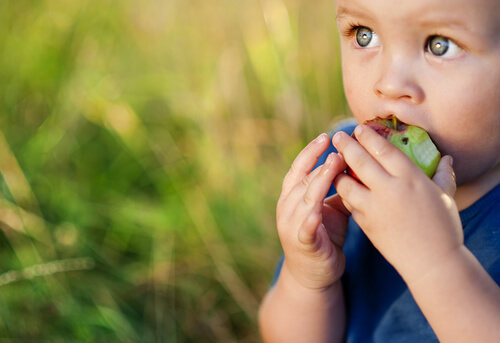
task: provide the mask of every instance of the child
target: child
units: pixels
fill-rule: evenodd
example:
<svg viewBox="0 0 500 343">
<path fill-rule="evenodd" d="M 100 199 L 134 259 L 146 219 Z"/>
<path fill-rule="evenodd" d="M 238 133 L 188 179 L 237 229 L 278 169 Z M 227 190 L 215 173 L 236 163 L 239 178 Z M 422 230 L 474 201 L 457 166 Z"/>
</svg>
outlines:
<svg viewBox="0 0 500 343">
<path fill-rule="evenodd" d="M 332 137 L 337 153 L 330 153 L 322 166 L 310 171 L 329 147 L 330 139 L 323 133 L 298 155 L 286 177 L 277 207 L 277 226 L 285 257 L 279 276 L 262 303 L 259 316 L 261 332 L 265 342 L 466 342 L 500 342 L 500 102 L 500 2 L 495 0 L 337 0 L 337 23 L 340 31 L 345 93 L 354 116 L 359 124 L 375 116 L 386 117 L 395 114 L 401 121 L 425 128 L 444 156 L 433 179 L 429 179 L 399 150 L 368 127 L 361 125 L 356 128 L 357 142 L 345 132 L 338 132 Z M 361 184 L 343 172 L 347 165 L 358 175 Z M 332 182 L 338 193 L 325 199 Z"/>
</svg>

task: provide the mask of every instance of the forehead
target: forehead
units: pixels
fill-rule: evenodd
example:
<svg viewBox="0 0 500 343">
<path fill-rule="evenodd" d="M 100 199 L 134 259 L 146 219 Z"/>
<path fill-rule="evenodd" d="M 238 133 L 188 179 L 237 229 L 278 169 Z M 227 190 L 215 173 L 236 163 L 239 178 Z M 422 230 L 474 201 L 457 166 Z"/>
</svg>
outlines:
<svg viewBox="0 0 500 343">
<path fill-rule="evenodd" d="M 488 27 L 488 29 L 496 28 L 500 26 L 500 0 L 390 0 L 336 0 L 337 16 L 340 19 L 346 16 L 364 16 L 374 21 L 387 21 L 400 22 L 406 24 L 416 22 L 454 22 L 463 26 L 474 27 Z"/>
</svg>

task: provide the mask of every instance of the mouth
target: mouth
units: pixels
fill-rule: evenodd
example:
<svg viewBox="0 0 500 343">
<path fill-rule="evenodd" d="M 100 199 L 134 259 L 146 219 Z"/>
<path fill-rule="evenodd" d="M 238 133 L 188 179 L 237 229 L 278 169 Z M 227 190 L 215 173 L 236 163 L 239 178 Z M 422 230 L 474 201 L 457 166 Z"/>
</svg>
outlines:
<svg viewBox="0 0 500 343">
<path fill-rule="evenodd" d="M 426 131 L 427 133 L 427 128 L 419 124 L 414 121 L 401 120 L 400 118 L 405 116 L 398 115 L 394 112 L 388 112 L 381 114 L 374 114 L 370 120 L 364 122 L 370 122 L 377 121 L 384 122 L 386 126 L 390 123 L 390 128 L 399 131 L 403 130 L 410 126 L 415 126 Z"/>
<path fill-rule="evenodd" d="M 401 121 L 394 115 L 389 115 L 384 118 L 380 117 L 376 117 L 363 123 L 364 125 L 368 126 L 380 135 L 392 143 L 404 153 L 428 176 L 432 177 L 437 167 L 441 154 L 425 129 L 415 125 L 411 125 Z"/>
</svg>

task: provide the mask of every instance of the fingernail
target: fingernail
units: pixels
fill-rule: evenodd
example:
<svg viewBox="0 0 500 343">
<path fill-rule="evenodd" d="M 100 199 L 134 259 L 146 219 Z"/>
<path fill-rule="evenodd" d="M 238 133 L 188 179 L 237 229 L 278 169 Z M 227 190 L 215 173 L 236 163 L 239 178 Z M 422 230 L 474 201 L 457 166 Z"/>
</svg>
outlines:
<svg viewBox="0 0 500 343">
<path fill-rule="evenodd" d="M 324 162 L 327 164 L 332 164 L 333 162 L 333 157 L 334 153 L 330 153 L 327 157 L 326 161 Z"/>
<path fill-rule="evenodd" d="M 341 134 L 343 133 L 339 132 L 335 134 L 333 138 L 333 142 L 334 144 L 338 144 L 339 143 L 341 139 Z"/>
<path fill-rule="evenodd" d="M 451 156 L 449 156 L 449 163 L 452 168 L 453 166 L 453 157 Z"/>
<path fill-rule="evenodd" d="M 330 153 L 325 161 L 324 165 L 324 169 L 322 171 L 322 175 L 326 175 L 329 171 L 333 162 L 333 157 L 334 153 Z"/>
<path fill-rule="evenodd" d="M 318 143 L 322 143 L 326 140 L 326 136 L 328 136 L 324 133 L 321 133 L 314 141 L 314 142 L 320 144 Z"/>
<path fill-rule="evenodd" d="M 358 125 L 355 129 L 354 133 L 357 137 L 358 136 L 362 133 L 363 129 L 363 126 L 362 125 Z"/>
</svg>

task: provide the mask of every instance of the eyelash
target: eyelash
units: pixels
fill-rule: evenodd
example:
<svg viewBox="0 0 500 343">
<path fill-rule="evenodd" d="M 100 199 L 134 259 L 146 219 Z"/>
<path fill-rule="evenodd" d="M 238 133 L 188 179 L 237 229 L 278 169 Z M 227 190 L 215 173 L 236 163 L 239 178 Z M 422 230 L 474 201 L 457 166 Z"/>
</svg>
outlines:
<svg viewBox="0 0 500 343">
<path fill-rule="evenodd" d="M 359 28 L 364 27 L 363 25 L 352 23 L 348 23 L 348 25 L 344 28 L 341 30 L 341 34 L 346 37 L 351 37 L 356 33 Z"/>
</svg>

